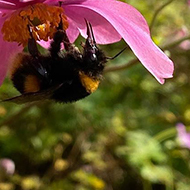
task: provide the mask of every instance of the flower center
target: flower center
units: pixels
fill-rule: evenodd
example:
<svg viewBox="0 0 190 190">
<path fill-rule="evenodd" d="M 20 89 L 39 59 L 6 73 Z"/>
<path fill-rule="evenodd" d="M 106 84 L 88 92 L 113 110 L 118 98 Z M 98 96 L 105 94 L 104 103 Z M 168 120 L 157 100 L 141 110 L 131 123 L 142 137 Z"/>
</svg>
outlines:
<svg viewBox="0 0 190 190">
<path fill-rule="evenodd" d="M 1 31 L 3 34 L 3 38 L 5 41 L 12 42 L 17 42 L 21 45 L 26 46 L 28 42 L 28 39 L 31 38 L 29 30 L 29 27 L 35 40 L 42 40 L 47 41 L 49 37 L 51 39 L 56 31 L 62 18 L 63 28 L 65 31 L 68 27 L 68 23 L 67 18 L 63 13 L 63 8 L 56 6 L 49 6 L 45 4 L 39 3 L 36 4 L 28 6 L 21 10 L 13 12 L 11 15 L 4 23 Z"/>
</svg>

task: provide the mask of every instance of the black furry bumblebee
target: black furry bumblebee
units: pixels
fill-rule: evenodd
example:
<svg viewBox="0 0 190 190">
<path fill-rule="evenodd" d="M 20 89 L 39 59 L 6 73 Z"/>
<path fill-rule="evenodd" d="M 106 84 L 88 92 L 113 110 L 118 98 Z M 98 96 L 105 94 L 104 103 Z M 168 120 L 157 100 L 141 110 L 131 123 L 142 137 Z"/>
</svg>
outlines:
<svg viewBox="0 0 190 190">
<path fill-rule="evenodd" d="M 72 102 L 83 98 L 89 95 L 97 89 L 101 80 L 105 64 L 109 58 L 97 47 L 93 33 L 91 24 L 85 20 L 87 27 L 87 38 L 85 43 L 83 46 L 83 52 L 81 53 L 69 40 L 66 33 L 62 28 L 62 22 L 60 23 L 58 28 L 54 35 L 53 40 L 49 49 L 49 55 L 42 55 L 38 50 L 36 42 L 32 35 L 30 26 L 28 26 L 31 38 L 28 41 L 28 49 L 29 53 L 20 53 L 13 59 L 13 66 L 10 73 L 12 81 L 15 87 L 22 95 L 11 98 L 3 101 L 9 101 L 17 103 L 23 103 L 51 99 L 60 102 Z M 63 43 L 65 49 L 64 54 L 61 50 L 61 44 Z M 122 52 L 123 50 L 114 57 L 114 58 Z"/>
</svg>

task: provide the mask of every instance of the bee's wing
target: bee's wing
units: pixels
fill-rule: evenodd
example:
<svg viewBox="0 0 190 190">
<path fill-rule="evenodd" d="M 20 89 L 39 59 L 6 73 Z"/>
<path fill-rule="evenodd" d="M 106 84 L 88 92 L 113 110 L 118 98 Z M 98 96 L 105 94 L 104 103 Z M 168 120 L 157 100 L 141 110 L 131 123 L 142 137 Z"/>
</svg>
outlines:
<svg viewBox="0 0 190 190">
<path fill-rule="evenodd" d="M 38 101 L 46 100 L 50 99 L 50 98 L 54 92 L 56 90 L 60 88 L 63 84 L 64 83 L 57 85 L 56 85 L 48 89 L 37 92 L 23 94 L 19 96 L 14 97 L 7 99 L 1 101 L 3 102 L 7 102 L 7 101 L 19 104 L 21 104 Z"/>
</svg>

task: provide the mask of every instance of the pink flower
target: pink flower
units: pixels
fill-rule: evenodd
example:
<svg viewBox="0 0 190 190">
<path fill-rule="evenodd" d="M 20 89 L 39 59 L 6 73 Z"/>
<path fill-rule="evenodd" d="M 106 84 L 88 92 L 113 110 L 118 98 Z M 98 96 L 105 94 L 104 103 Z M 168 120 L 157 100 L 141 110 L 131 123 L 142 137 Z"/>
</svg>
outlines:
<svg viewBox="0 0 190 190">
<path fill-rule="evenodd" d="M 13 161 L 7 158 L 3 158 L 1 159 L 0 160 L 0 181 L 9 176 L 13 175 L 15 171 L 15 165 Z"/>
<path fill-rule="evenodd" d="M 190 0 L 187 0 L 187 4 L 190 8 Z"/>
<path fill-rule="evenodd" d="M 178 123 L 176 127 L 177 129 L 178 134 L 178 138 L 182 146 L 186 147 L 186 148 L 190 149 L 190 133 L 188 133 L 186 132 L 186 128 L 182 123 Z"/>
<path fill-rule="evenodd" d="M 88 20 L 92 25 L 95 37 L 97 43 L 102 44 L 107 44 L 116 42 L 123 38 L 130 47 L 134 53 L 149 72 L 163 85 L 165 78 L 171 78 L 173 73 L 174 67 L 172 62 L 154 43 L 151 39 L 149 29 L 145 19 L 143 17 L 136 9 L 129 5 L 125 3 L 119 1 L 113 0 L 63 0 L 62 7 L 69 23 L 69 28 L 68 26 L 67 33 L 72 43 L 78 36 L 80 32 L 82 36 L 86 37 L 86 26 L 84 20 L 84 18 Z M 1 13 L 0 27 L 1 29 L 5 20 L 10 17 L 10 15 L 16 11 L 20 11 L 25 8 L 29 5 L 41 2 L 45 3 L 49 5 L 58 5 L 59 0 L 5 0 L 0 2 L 0 15 Z M 8 59 L 11 54 L 21 51 L 22 47 L 19 47 L 15 42 L 13 43 L 7 42 L 3 40 L 2 33 L 0 33 L 0 48 L 1 52 L 0 75 L 0 82 L 2 82 L 5 76 L 7 70 L 8 64 Z M 41 44 L 47 47 L 49 43 L 41 41 Z M 7 16 L 3 16 L 5 12 Z"/>
</svg>

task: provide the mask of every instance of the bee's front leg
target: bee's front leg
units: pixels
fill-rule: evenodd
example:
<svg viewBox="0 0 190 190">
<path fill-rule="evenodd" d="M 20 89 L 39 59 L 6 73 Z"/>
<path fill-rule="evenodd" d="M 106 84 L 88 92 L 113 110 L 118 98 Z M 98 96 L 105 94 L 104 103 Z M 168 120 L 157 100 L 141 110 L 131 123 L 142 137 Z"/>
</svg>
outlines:
<svg viewBox="0 0 190 190">
<path fill-rule="evenodd" d="M 36 41 L 33 36 L 32 32 L 32 28 L 28 25 L 28 29 L 30 34 L 30 38 L 28 40 L 28 50 L 30 54 L 34 57 L 40 56 L 38 55 L 40 54 L 38 50 Z"/>
</svg>

